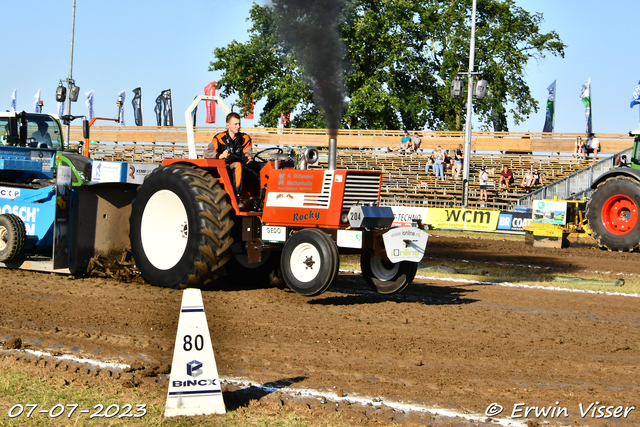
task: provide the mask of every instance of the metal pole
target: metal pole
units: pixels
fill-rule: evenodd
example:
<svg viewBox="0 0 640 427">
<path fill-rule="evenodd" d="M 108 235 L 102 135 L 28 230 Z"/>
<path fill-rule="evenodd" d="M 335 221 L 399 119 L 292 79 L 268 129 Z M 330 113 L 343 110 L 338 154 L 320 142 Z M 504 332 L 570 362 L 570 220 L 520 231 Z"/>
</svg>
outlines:
<svg viewBox="0 0 640 427">
<path fill-rule="evenodd" d="M 73 53 L 74 40 L 75 18 L 76 0 L 73 0 L 72 13 L 71 39 L 70 54 L 69 71 L 69 75 L 67 81 L 67 96 L 66 115 L 71 115 L 71 102 L 70 98 L 72 83 L 73 82 L 72 77 Z M 70 120 L 66 126 L 66 145 L 68 148 L 70 139 Z"/>
<path fill-rule="evenodd" d="M 467 110 L 465 127 L 464 148 L 463 179 L 463 192 L 462 205 L 465 209 L 468 205 L 469 189 L 470 156 L 471 158 L 471 133 L 472 111 L 473 89 L 474 53 L 475 55 L 475 26 L 476 4 L 476 0 L 473 0 L 472 9 L 471 26 L 470 49 L 467 96 Z"/>
</svg>

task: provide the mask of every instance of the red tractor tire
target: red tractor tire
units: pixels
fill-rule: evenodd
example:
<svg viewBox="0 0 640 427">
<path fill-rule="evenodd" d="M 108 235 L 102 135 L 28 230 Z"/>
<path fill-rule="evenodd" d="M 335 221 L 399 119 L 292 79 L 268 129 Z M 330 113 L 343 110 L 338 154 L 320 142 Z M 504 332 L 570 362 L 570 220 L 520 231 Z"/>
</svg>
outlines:
<svg viewBox="0 0 640 427">
<path fill-rule="evenodd" d="M 599 184 L 593 192 L 586 208 L 586 215 L 593 237 L 598 243 L 600 247 L 614 251 L 632 251 L 638 249 L 640 242 L 640 221 L 638 221 L 640 202 L 640 182 L 632 178 L 624 176 L 616 176 L 608 179 Z"/>
</svg>

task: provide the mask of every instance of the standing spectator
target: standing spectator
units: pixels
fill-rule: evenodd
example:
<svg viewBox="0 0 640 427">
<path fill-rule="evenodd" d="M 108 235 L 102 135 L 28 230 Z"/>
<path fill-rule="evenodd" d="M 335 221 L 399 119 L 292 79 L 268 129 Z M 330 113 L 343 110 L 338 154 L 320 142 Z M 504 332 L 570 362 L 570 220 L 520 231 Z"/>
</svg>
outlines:
<svg viewBox="0 0 640 427">
<path fill-rule="evenodd" d="M 583 151 L 584 143 L 581 136 L 577 136 L 574 146 L 574 151 L 572 156 L 575 157 L 579 157 L 579 156 Z"/>
<path fill-rule="evenodd" d="M 409 135 L 408 131 L 404 130 L 404 137 L 402 137 L 401 141 L 398 147 L 397 147 L 393 149 L 389 149 L 389 151 L 394 152 L 394 151 L 407 150 L 409 147 L 411 142 L 411 138 Z"/>
<path fill-rule="evenodd" d="M 420 147 L 421 143 L 421 139 L 416 131 L 414 134 L 414 136 L 409 144 L 410 149 L 417 152 L 417 151 Z"/>
<path fill-rule="evenodd" d="M 460 174 L 462 171 L 462 163 L 464 159 L 464 153 L 462 144 L 459 144 L 459 145 L 455 152 L 454 159 L 454 164 L 455 180 L 459 179 Z"/>
<path fill-rule="evenodd" d="M 584 161 L 586 160 L 588 155 L 593 152 L 594 155 L 594 161 L 597 160 L 597 155 L 599 150 L 600 144 L 599 139 L 597 139 L 593 133 L 590 133 L 586 144 L 583 148 L 582 152 Z"/>
<path fill-rule="evenodd" d="M 434 151 L 432 155 L 434 159 L 434 169 L 437 181 L 439 175 L 441 178 L 441 180 L 444 180 L 444 168 L 443 170 L 444 154 L 442 148 L 439 144 Z"/>
<path fill-rule="evenodd" d="M 485 166 L 482 166 L 478 177 L 479 179 L 480 197 L 481 206 L 484 207 L 485 205 L 481 202 L 487 202 L 487 190 L 488 174 L 485 169 Z"/>
<path fill-rule="evenodd" d="M 534 178 L 531 172 L 531 169 L 527 169 L 520 184 L 520 187 L 525 188 L 529 188 L 533 186 Z"/>
<path fill-rule="evenodd" d="M 538 169 L 534 169 L 532 173 L 533 177 L 533 184 L 534 186 L 539 185 L 544 185 L 543 178 L 543 176 L 539 173 Z"/>
<path fill-rule="evenodd" d="M 507 193 L 507 195 L 509 190 L 510 192 L 510 184 L 514 182 L 513 172 L 511 171 L 507 165 L 503 165 L 503 168 L 500 175 L 501 175 L 499 182 L 499 188 L 501 188 L 503 183 L 505 184 Z"/>
</svg>

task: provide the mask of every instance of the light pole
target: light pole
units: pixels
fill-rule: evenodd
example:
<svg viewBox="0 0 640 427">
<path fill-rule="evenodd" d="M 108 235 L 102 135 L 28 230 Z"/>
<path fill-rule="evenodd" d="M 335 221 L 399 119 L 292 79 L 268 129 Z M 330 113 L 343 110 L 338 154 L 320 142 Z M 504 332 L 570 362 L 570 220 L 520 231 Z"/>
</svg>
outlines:
<svg viewBox="0 0 640 427">
<path fill-rule="evenodd" d="M 470 48 L 468 76 L 467 101 L 467 110 L 465 127 L 464 146 L 463 177 L 463 188 L 462 205 L 464 209 L 468 206 L 469 178 L 470 167 L 471 141 L 472 106 L 473 94 L 473 79 L 475 48 L 475 26 L 476 4 L 476 0 L 473 0 L 472 7 L 471 27 Z"/>
<path fill-rule="evenodd" d="M 75 18 L 76 0 L 73 0 L 72 13 L 71 39 L 70 54 L 69 71 L 69 75 L 67 79 L 68 96 L 65 115 L 69 117 L 71 112 L 72 92 L 72 87 L 75 92 L 76 100 L 77 98 L 77 93 L 78 89 L 75 88 L 75 83 L 72 77 L 73 55 L 74 40 Z M 66 145 L 68 148 L 70 139 L 70 120 L 67 120 L 66 127 Z"/>
</svg>

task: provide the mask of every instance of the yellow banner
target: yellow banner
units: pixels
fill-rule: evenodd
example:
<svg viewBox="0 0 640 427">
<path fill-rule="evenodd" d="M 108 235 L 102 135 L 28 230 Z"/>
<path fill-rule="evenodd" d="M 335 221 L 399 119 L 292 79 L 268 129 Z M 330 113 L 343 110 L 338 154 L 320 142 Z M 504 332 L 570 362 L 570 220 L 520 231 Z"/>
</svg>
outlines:
<svg viewBox="0 0 640 427">
<path fill-rule="evenodd" d="M 495 231 L 497 227 L 500 211 L 466 209 L 444 208 L 429 208 L 427 212 L 427 224 L 435 228 L 444 228 L 489 231 Z"/>
</svg>

